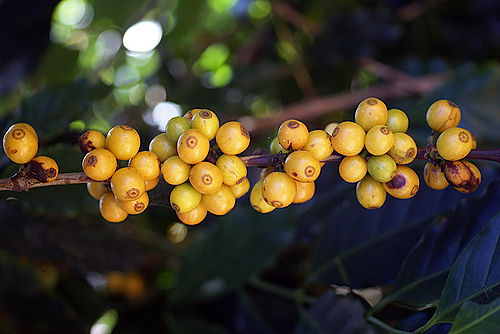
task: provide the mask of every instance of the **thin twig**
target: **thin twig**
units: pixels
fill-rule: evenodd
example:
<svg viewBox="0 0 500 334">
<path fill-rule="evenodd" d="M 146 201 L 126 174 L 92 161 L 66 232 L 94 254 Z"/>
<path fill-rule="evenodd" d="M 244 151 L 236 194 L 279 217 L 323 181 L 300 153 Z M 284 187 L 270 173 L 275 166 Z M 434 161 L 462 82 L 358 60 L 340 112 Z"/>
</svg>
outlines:
<svg viewBox="0 0 500 334">
<path fill-rule="evenodd" d="M 67 173 L 59 174 L 55 181 L 48 183 L 39 182 L 28 175 L 21 177 L 16 175 L 12 177 L 0 179 L 0 191 L 14 191 L 18 192 L 27 191 L 32 188 L 48 186 L 60 185 L 81 184 L 91 182 L 96 182 L 88 177 L 82 172 Z M 280 160 L 279 154 L 265 154 L 263 155 L 253 155 L 240 157 L 247 167 L 264 167 L 276 165 Z M 473 150 L 463 159 L 473 159 L 486 160 L 500 162 L 500 148 L 496 149 L 479 149 Z M 416 159 L 426 160 L 431 152 L 437 152 L 436 148 L 426 146 L 417 149 Z M 322 161 L 326 163 L 339 162 L 345 157 L 335 152 L 333 154 Z"/>
</svg>

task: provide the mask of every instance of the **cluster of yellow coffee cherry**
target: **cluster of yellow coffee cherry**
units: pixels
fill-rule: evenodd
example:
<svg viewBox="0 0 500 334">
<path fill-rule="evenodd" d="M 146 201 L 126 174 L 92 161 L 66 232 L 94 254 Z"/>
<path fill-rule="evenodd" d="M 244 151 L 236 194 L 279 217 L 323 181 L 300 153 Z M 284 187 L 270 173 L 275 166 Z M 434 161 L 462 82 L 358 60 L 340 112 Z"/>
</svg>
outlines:
<svg viewBox="0 0 500 334">
<path fill-rule="evenodd" d="M 46 183 L 54 181 L 57 177 L 59 170 L 58 166 L 54 159 L 47 156 L 37 156 L 39 143 L 38 142 L 38 136 L 34 128 L 30 125 L 26 123 L 17 123 L 9 127 L 9 128 L 4 135 L 3 140 L 3 148 L 5 153 L 10 160 L 22 166 L 21 170 L 23 174 L 26 172 L 33 178 L 41 182 Z M 27 169 L 23 168 L 27 165 Z"/>
<path fill-rule="evenodd" d="M 218 216 L 230 212 L 238 199 L 250 190 L 246 163 L 238 155 L 247 149 L 250 143 L 249 132 L 240 122 L 232 121 L 220 125 L 217 115 L 209 109 L 193 109 L 168 121 L 165 131 L 152 139 L 147 151 L 140 151 L 141 141 L 139 133 L 128 125 L 115 125 L 106 135 L 91 129 L 79 137 L 79 147 L 85 155 L 82 162 L 83 172 L 94 181 L 87 183 L 88 193 L 99 201 L 100 214 L 109 222 L 121 222 L 130 215 L 142 213 L 149 205 L 148 191 L 157 186 L 161 178 L 173 187 L 169 197 L 170 204 L 182 222 L 193 226 L 204 220 L 208 212 Z M 417 157 L 417 145 L 407 132 L 409 120 L 405 112 L 399 109 L 389 109 L 379 98 L 371 97 L 364 100 L 357 106 L 353 120 L 330 124 L 323 130 L 309 130 L 305 124 L 293 118 L 282 123 L 269 148 L 273 160 L 262 171 L 259 179 L 251 189 L 249 202 L 256 211 L 266 213 L 311 199 L 315 191 L 315 183 L 325 162 L 335 151 L 339 174 L 345 182 L 356 183 L 356 197 L 360 204 L 367 209 L 379 208 L 385 203 L 387 193 L 397 198 L 405 199 L 413 197 L 419 189 L 419 177 L 408 165 Z M 471 162 L 463 160 L 477 144 L 470 130 L 458 127 L 462 114 L 456 104 L 448 100 L 438 100 L 427 109 L 426 119 L 433 132 L 429 138 L 425 152 L 424 180 L 429 187 L 439 190 L 451 185 L 460 192 L 469 193 L 476 190 L 481 180 L 479 169 Z M 3 138 L 3 150 L 12 161 L 21 165 L 19 176 L 28 175 L 41 182 L 50 182 L 56 179 L 59 170 L 56 162 L 48 157 L 38 155 L 38 137 L 33 127 L 26 123 L 16 123 L 9 128 Z"/>
<path fill-rule="evenodd" d="M 160 167 L 160 161 L 155 153 L 148 151 L 139 151 L 141 140 L 138 132 L 133 128 L 127 125 L 117 125 L 110 129 L 105 137 L 100 131 L 90 130 L 79 137 L 79 147 L 85 154 L 82 163 L 83 170 L 88 177 L 95 181 L 87 183 L 87 189 L 91 196 L 98 200 L 100 212 L 103 218 L 111 222 L 120 222 L 126 219 L 129 214 L 138 214 L 144 211 L 149 204 L 149 197 L 147 191 L 155 187 L 159 183 Z M 119 166 L 119 161 L 128 161 L 127 166 L 123 167 Z"/>
<path fill-rule="evenodd" d="M 387 193 L 397 198 L 406 199 L 413 197 L 419 189 L 419 179 L 416 173 L 407 165 L 415 159 L 417 152 L 416 142 L 406 132 L 408 128 L 408 118 L 404 111 L 397 109 L 387 109 L 386 105 L 379 99 L 372 97 L 364 100 L 358 105 L 354 115 L 355 121 L 344 121 L 335 126 L 332 132 L 332 142 L 335 151 L 344 156 L 339 165 L 339 175 L 347 182 L 356 184 L 356 197 L 360 204 L 367 209 L 373 209 L 381 207 L 385 203 Z"/>
<path fill-rule="evenodd" d="M 216 215 L 226 214 L 234 207 L 236 199 L 244 195 L 249 189 L 246 165 L 237 155 L 242 152 L 249 146 L 250 138 L 248 131 L 241 123 L 234 121 L 228 122 L 220 126 L 217 115 L 209 109 L 194 109 L 187 112 L 183 117 L 177 116 L 168 121 L 165 132 L 154 137 L 149 144 L 149 150 L 139 152 L 140 137 L 136 130 L 126 125 L 119 125 L 112 128 L 106 136 L 94 130 L 88 131 L 80 137 L 79 142 L 82 151 L 87 152 L 82 163 L 85 174 L 96 182 L 88 182 L 88 191 L 94 198 L 99 199 L 100 212 L 105 219 L 111 222 L 120 222 L 127 218 L 128 214 L 138 214 L 144 211 L 150 202 L 147 191 L 154 188 L 158 183 L 161 175 L 167 183 L 174 186 L 170 194 L 170 203 L 181 221 L 189 225 L 199 224 L 209 212 Z M 127 166 L 118 168 L 117 160 L 128 160 Z"/>
<path fill-rule="evenodd" d="M 293 203 L 304 203 L 313 197 L 315 190 L 315 181 L 319 176 L 322 164 L 320 161 L 333 154 L 333 147 L 330 134 L 323 130 L 317 130 L 309 131 L 305 124 L 295 119 L 290 119 L 280 125 L 277 136 L 272 141 L 270 145 L 270 153 L 283 157 L 282 161 L 278 159 L 277 163 L 262 170 L 259 181 L 254 185 L 250 194 L 250 203 L 255 210 L 262 213 L 272 212 L 275 208 L 284 208 Z"/>
<path fill-rule="evenodd" d="M 244 151 L 250 145 L 250 136 L 244 125 L 236 121 L 232 121 L 219 125 L 219 119 L 213 111 L 206 109 L 194 109 L 189 111 L 182 117 L 178 116 L 169 120 L 166 127 L 166 132 L 153 139 L 150 146 L 150 150 L 162 155 L 162 161 L 161 172 L 165 181 L 169 184 L 174 186 L 170 194 L 170 203 L 180 220 L 185 224 L 192 225 L 200 223 L 209 212 L 215 215 L 223 215 L 232 210 L 235 205 L 236 199 L 241 197 L 248 192 L 250 185 L 247 175 L 246 165 L 238 155 Z M 165 155 L 157 141 L 167 142 L 175 143 L 169 153 Z"/>
<path fill-rule="evenodd" d="M 479 169 L 474 164 L 469 161 L 463 160 L 471 151 L 477 147 L 477 143 L 472 133 L 468 130 L 458 126 L 461 119 L 461 112 L 458 106 L 454 102 L 447 100 L 439 100 L 432 104 L 427 111 L 426 118 L 428 124 L 434 132 L 430 137 L 428 147 L 435 147 L 437 150 L 437 156 L 431 151 L 424 169 L 424 179 L 427 185 L 433 189 L 440 190 L 445 188 L 450 185 L 460 192 L 467 193 L 475 191 L 478 187 L 481 181 L 481 175 Z M 434 143 L 437 134 L 437 139 Z"/>
</svg>

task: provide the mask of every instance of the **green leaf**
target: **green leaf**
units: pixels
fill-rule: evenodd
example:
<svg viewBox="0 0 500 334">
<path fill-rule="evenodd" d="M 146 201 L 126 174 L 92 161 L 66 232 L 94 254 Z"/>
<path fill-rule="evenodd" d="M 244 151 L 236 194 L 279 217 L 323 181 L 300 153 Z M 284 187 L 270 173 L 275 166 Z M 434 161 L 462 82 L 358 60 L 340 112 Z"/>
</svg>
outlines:
<svg viewBox="0 0 500 334">
<path fill-rule="evenodd" d="M 441 296 L 436 312 L 429 322 L 418 331 L 422 332 L 439 322 L 450 322 L 454 320 L 460 307 L 468 301 L 474 301 L 483 303 L 497 297 L 500 290 L 500 214 L 496 214 L 486 225 L 482 232 L 476 235 L 456 260 L 451 270 Z"/>
<path fill-rule="evenodd" d="M 182 264 L 179 274 L 178 284 L 171 291 L 171 299 L 175 302 L 192 300 L 197 298 L 212 297 L 226 290 L 237 287 L 245 281 L 250 275 L 260 272 L 273 258 L 275 253 L 286 244 L 288 235 L 287 226 L 290 220 L 286 211 L 275 212 L 266 215 L 266 220 L 262 219 L 262 215 L 256 212 L 251 207 L 244 207 L 221 218 L 216 230 L 208 230 L 204 237 L 191 245 L 182 256 Z"/>
<path fill-rule="evenodd" d="M 471 301 L 464 303 L 457 314 L 456 318 L 450 330 L 449 334 L 460 334 L 464 333 L 469 334 L 496 333 L 500 331 L 500 299 L 495 299 L 494 301 L 488 304 L 481 305 Z"/>
<path fill-rule="evenodd" d="M 458 203 L 451 212 L 445 215 L 438 216 L 426 230 L 419 241 L 408 255 L 403 264 L 391 292 L 377 308 L 383 307 L 394 300 L 415 307 L 420 307 L 432 305 L 436 306 L 438 302 L 449 272 L 454 262 L 473 237 L 483 229 L 488 220 L 498 212 L 498 202 L 500 198 L 500 185 L 498 181 L 490 184 L 486 191 L 481 196 L 468 198 Z"/>
</svg>

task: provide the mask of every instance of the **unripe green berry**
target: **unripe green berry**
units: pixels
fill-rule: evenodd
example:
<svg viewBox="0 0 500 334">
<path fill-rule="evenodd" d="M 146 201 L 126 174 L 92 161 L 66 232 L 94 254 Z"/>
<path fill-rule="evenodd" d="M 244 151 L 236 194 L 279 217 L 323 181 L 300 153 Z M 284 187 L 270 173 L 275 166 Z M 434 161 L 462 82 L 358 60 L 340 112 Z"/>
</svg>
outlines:
<svg viewBox="0 0 500 334">
<path fill-rule="evenodd" d="M 378 156 L 371 156 L 367 162 L 367 169 L 369 174 L 376 180 L 380 182 L 387 182 L 391 180 L 396 174 L 396 170 L 397 166 L 395 162 L 391 157 L 386 154 Z"/>
<path fill-rule="evenodd" d="M 176 144 L 180 136 L 186 131 L 191 128 L 190 123 L 188 120 L 180 116 L 175 116 L 168 121 L 166 126 L 165 131 L 169 139 L 172 143 Z"/>
</svg>

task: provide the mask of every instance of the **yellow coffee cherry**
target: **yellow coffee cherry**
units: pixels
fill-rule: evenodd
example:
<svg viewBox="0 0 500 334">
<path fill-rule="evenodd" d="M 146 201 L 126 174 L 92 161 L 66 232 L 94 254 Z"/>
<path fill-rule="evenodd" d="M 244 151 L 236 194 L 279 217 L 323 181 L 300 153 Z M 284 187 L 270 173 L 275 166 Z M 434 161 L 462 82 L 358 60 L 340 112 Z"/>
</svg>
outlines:
<svg viewBox="0 0 500 334">
<path fill-rule="evenodd" d="M 441 190 L 446 188 L 449 184 L 440 166 L 435 165 L 431 162 L 427 162 L 424 167 L 424 180 L 427 185 L 432 189 L 437 190 Z"/>
<path fill-rule="evenodd" d="M 28 171 L 31 176 L 37 180 L 43 183 L 48 183 L 53 181 L 57 178 L 59 170 L 58 165 L 55 160 L 49 157 L 45 156 L 37 156 L 30 161 L 28 165 Z"/>
<path fill-rule="evenodd" d="M 99 200 L 102 196 L 108 192 L 109 192 L 109 190 L 106 185 L 102 182 L 88 182 L 86 186 L 87 186 L 87 190 L 88 192 L 94 199 Z"/>
<path fill-rule="evenodd" d="M 25 123 L 19 123 L 13 125 L 8 129 L 3 138 L 3 148 L 5 153 L 9 159 L 18 164 L 23 164 L 27 163 L 35 157 L 38 151 L 38 138 L 36 134 L 31 126 L 28 128 Z"/>
<path fill-rule="evenodd" d="M 262 196 L 267 203 L 272 206 L 279 208 L 283 208 L 289 206 L 293 201 L 295 197 L 296 193 L 296 184 L 294 179 L 290 177 L 287 173 L 281 172 L 272 172 L 264 179 L 262 187 Z"/>
<path fill-rule="evenodd" d="M 128 213 L 121 208 L 118 204 L 112 192 L 108 192 L 100 198 L 99 205 L 99 209 L 101 214 L 104 219 L 110 222 L 115 223 L 122 222 L 128 217 Z"/>
<path fill-rule="evenodd" d="M 380 182 L 387 182 L 391 180 L 396 174 L 397 166 L 395 162 L 391 157 L 386 154 L 378 156 L 372 156 L 368 159 L 367 164 L 367 170 L 370 175 L 376 180 Z"/>
<path fill-rule="evenodd" d="M 294 150 L 298 150 L 302 148 L 307 142 L 309 134 L 308 128 L 305 124 L 300 121 L 293 119 L 291 119 L 286 121 L 281 124 L 278 130 L 278 139 L 280 144 L 284 149 L 289 151 Z"/>
<path fill-rule="evenodd" d="M 386 199 L 386 191 L 381 183 L 372 178 L 370 175 L 366 175 L 362 180 L 357 183 L 356 188 L 356 196 L 358 201 L 364 208 L 369 209 L 376 209 L 381 207 L 384 203 Z"/>
<path fill-rule="evenodd" d="M 229 186 L 222 184 L 219 190 L 211 194 L 203 194 L 201 200 L 207 211 L 215 215 L 224 215 L 230 212 L 234 208 L 236 201 L 235 197 Z"/>
<path fill-rule="evenodd" d="M 315 191 L 315 182 L 302 182 L 296 181 L 296 194 L 293 200 L 293 203 L 297 204 L 306 202 L 311 199 L 314 195 Z"/>
<path fill-rule="evenodd" d="M 469 133 L 469 134 L 472 140 L 472 149 L 476 149 L 477 147 L 477 141 L 473 133 L 469 130 L 468 129 Z"/>
<path fill-rule="evenodd" d="M 302 150 L 306 151 L 310 153 L 314 156 L 320 161 L 330 156 L 333 152 L 333 145 L 331 139 L 331 135 L 326 132 L 327 131 L 321 130 L 314 130 L 309 132 L 308 139 Z"/>
<path fill-rule="evenodd" d="M 463 193 L 471 193 L 477 189 L 481 181 L 481 174 L 478 168 L 472 163 L 468 161 L 464 160 L 458 161 L 446 161 L 445 166 L 444 173 L 447 180 L 450 185 L 457 190 Z"/>
<path fill-rule="evenodd" d="M 420 185 L 418 175 L 410 167 L 402 165 L 398 165 L 396 170 L 396 174 L 393 179 L 383 184 L 385 190 L 392 196 L 396 198 L 403 199 L 408 199 L 414 196 L 418 191 Z"/>
<path fill-rule="evenodd" d="M 23 127 L 27 129 L 35 136 L 37 141 L 38 141 L 38 136 L 34 128 L 30 124 L 21 122 L 22 123 L 17 123 L 11 126 L 12 127 Z"/>
<path fill-rule="evenodd" d="M 111 189 L 116 198 L 123 201 L 132 200 L 138 199 L 145 191 L 145 183 L 144 179 L 140 173 L 134 168 L 128 167 L 124 167 L 117 170 L 113 175 L 110 182 Z"/>
<path fill-rule="evenodd" d="M 236 199 L 240 198 L 246 194 L 250 189 L 250 183 L 248 179 L 248 178 L 245 177 L 238 183 L 234 185 L 230 186 L 230 188 L 234 195 Z"/>
<path fill-rule="evenodd" d="M 191 165 L 185 162 L 178 156 L 174 155 L 166 160 L 161 167 L 161 172 L 164 179 L 168 184 L 173 185 L 179 185 L 185 182 L 189 179 L 189 174 L 191 167 Z"/>
<path fill-rule="evenodd" d="M 272 172 L 276 171 L 274 166 L 269 166 L 265 168 L 262 168 L 260 174 L 259 179 L 263 179 Z"/>
<path fill-rule="evenodd" d="M 260 180 L 256 182 L 252 188 L 250 195 L 250 203 L 251 205 L 257 212 L 262 213 L 268 213 L 274 210 L 276 208 L 275 207 L 268 204 L 266 202 L 263 197 L 262 192 L 262 187 L 264 179 L 260 179 Z"/>
<path fill-rule="evenodd" d="M 394 109 L 389 109 L 388 112 L 387 119 L 385 125 L 389 127 L 394 134 L 397 133 L 404 133 L 407 131 L 409 124 L 409 120 L 407 114 L 403 111 L 402 110 L 393 108 Z"/>
<path fill-rule="evenodd" d="M 458 127 L 452 127 L 443 131 L 439 136 L 436 142 L 436 147 L 440 156 L 445 160 L 454 161 L 460 160 L 464 158 L 468 155 L 472 148 L 472 139 L 469 134 L 469 131 Z"/>
<path fill-rule="evenodd" d="M 189 181 L 194 188 L 202 194 L 211 194 L 219 190 L 223 182 L 223 178 L 221 172 L 217 166 L 209 162 L 204 161 L 194 165 L 191 167 L 189 175 Z"/>
<path fill-rule="evenodd" d="M 454 102 L 447 100 L 442 99 L 435 102 L 429 107 L 426 113 L 426 120 L 431 129 L 438 132 L 442 132 L 449 128 L 456 127 L 458 126 L 461 119 L 461 112 L 458 106 Z"/>
<path fill-rule="evenodd" d="M 365 146 L 368 152 L 373 155 L 381 155 L 387 153 L 393 145 L 394 141 L 394 135 L 391 130 L 387 126 L 383 125 L 375 125 L 369 129 L 366 135 L 365 142 Z"/>
<path fill-rule="evenodd" d="M 388 113 L 386 105 L 378 98 L 371 97 L 362 101 L 357 107 L 355 114 L 355 122 L 361 126 L 366 132 L 372 127 L 376 125 L 385 125 L 387 119 Z"/>
<path fill-rule="evenodd" d="M 140 146 L 140 137 L 137 131 L 133 128 L 127 125 L 117 125 L 109 130 L 106 136 L 106 148 L 115 155 L 116 159 L 121 160 L 128 160 L 132 158 L 136 155 L 139 150 Z"/>
<path fill-rule="evenodd" d="M 349 121 L 344 121 L 339 124 L 334 130 L 332 134 L 332 143 L 335 151 L 342 155 L 347 156 L 353 156 L 359 154 L 363 150 L 365 143 L 366 132 L 359 124 Z"/>
<path fill-rule="evenodd" d="M 213 111 L 206 109 L 201 109 L 194 115 L 191 121 L 191 128 L 197 129 L 206 135 L 209 140 L 214 139 L 219 128 L 219 120 L 217 116 Z"/>
<path fill-rule="evenodd" d="M 334 122 L 328 124 L 327 125 L 324 130 L 329 134 L 332 135 L 332 134 L 334 130 L 338 125 L 340 123 Z"/>
<path fill-rule="evenodd" d="M 408 164 L 413 161 L 416 157 L 417 153 L 417 146 L 415 142 L 412 137 L 405 133 L 394 133 L 394 142 L 391 148 L 387 153 L 397 164 Z"/>
<path fill-rule="evenodd" d="M 78 142 L 80 150 L 85 154 L 95 149 L 100 148 L 106 148 L 106 139 L 104 135 L 100 132 L 95 130 L 89 130 L 84 133 L 78 137 Z"/>
<path fill-rule="evenodd" d="M 250 136 L 246 128 L 239 122 L 235 121 L 231 121 L 226 123 L 221 126 L 217 132 L 216 137 L 216 142 L 220 150 L 225 154 L 236 155 L 243 152 L 250 144 Z"/>
<path fill-rule="evenodd" d="M 133 158 L 128 161 L 128 166 L 136 169 L 143 177 L 145 181 L 156 179 L 160 174 L 160 161 L 157 155 L 150 151 L 141 151 L 136 154 Z"/>
<path fill-rule="evenodd" d="M 186 112 L 183 116 L 183 118 L 187 119 L 190 123 L 195 114 L 202 110 L 203 109 L 198 108 L 194 108 Z"/>
<path fill-rule="evenodd" d="M 276 154 L 279 152 L 283 153 L 287 153 L 288 151 L 280 145 L 278 136 L 274 137 L 270 144 L 270 153 L 272 154 Z"/>
<path fill-rule="evenodd" d="M 169 139 L 172 143 L 177 143 L 179 137 L 187 130 L 191 128 L 190 123 L 188 120 L 180 116 L 176 116 L 172 118 L 167 122 L 167 123 L 165 131 Z"/>
<path fill-rule="evenodd" d="M 161 163 L 162 163 L 170 157 L 177 154 L 177 150 L 176 145 L 171 142 L 166 133 L 161 133 L 154 137 L 151 141 L 149 145 L 149 150 L 157 155 Z"/>
<path fill-rule="evenodd" d="M 100 148 L 91 151 L 86 154 L 82 162 L 82 166 L 83 170 L 87 176 L 93 180 L 98 181 L 103 181 L 112 177 L 116 170 L 117 166 L 117 162 L 115 156 L 107 149 Z"/>
<path fill-rule="evenodd" d="M 194 209 L 188 212 L 184 213 L 175 212 L 180 221 L 187 225 L 196 225 L 200 223 L 206 218 L 207 214 L 207 210 L 203 204 L 201 201 Z"/>
<path fill-rule="evenodd" d="M 177 142 L 177 152 L 179 157 L 184 161 L 189 164 L 196 164 L 203 161 L 207 157 L 210 148 L 210 144 L 208 138 L 200 131 L 196 129 L 190 129 L 181 134 Z"/>
<path fill-rule="evenodd" d="M 138 214 L 142 213 L 148 206 L 149 204 L 149 196 L 147 192 L 144 192 L 139 198 L 132 200 L 123 201 L 115 198 L 117 202 L 120 207 L 121 208 L 129 214 Z"/>
<path fill-rule="evenodd" d="M 217 159 L 216 164 L 222 174 L 224 183 L 230 186 L 236 185 L 241 182 L 246 178 L 247 174 L 247 169 L 245 163 L 239 157 L 235 155 L 223 154 Z"/>
<path fill-rule="evenodd" d="M 154 179 L 145 181 L 145 190 L 147 191 L 151 190 L 156 187 L 159 183 L 160 177 L 162 175 L 160 175 Z"/>
<path fill-rule="evenodd" d="M 185 182 L 185 183 L 175 186 L 172 190 L 170 194 L 170 203 L 173 209 L 177 212 L 186 213 L 192 210 L 201 202 L 202 194 L 197 191 L 189 182 Z"/>
<path fill-rule="evenodd" d="M 284 171 L 292 178 L 297 181 L 302 182 L 310 182 L 314 181 L 318 178 L 320 174 L 321 168 L 319 160 L 310 153 L 306 151 L 295 151 L 290 153 L 285 160 Z"/>
<path fill-rule="evenodd" d="M 359 181 L 366 175 L 367 171 L 367 164 L 365 158 L 359 155 L 354 155 L 356 156 L 344 157 L 339 164 L 338 169 L 339 167 L 339 173 L 342 179 L 350 183 L 355 183 Z"/>
</svg>

